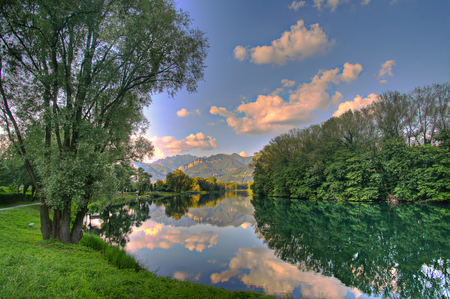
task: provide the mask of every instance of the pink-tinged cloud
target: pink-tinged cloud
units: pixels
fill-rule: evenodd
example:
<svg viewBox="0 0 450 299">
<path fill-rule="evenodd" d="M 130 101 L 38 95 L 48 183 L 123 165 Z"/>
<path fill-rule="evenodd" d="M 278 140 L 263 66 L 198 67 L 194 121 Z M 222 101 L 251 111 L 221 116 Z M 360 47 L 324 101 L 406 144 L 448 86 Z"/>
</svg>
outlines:
<svg viewBox="0 0 450 299">
<path fill-rule="evenodd" d="M 200 252 L 217 244 L 219 235 L 216 233 L 209 231 L 190 233 L 188 228 L 174 228 L 152 221 L 148 221 L 138 228 L 134 228 L 133 232 L 130 236 L 130 241 L 127 245 L 127 250 L 134 252 L 142 248 L 147 248 L 152 249 L 157 248 L 170 249 L 176 244 L 183 245 L 187 250 Z"/>
<path fill-rule="evenodd" d="M 262 287 L 266 293 L 270 294 L 279 295 L 291 294 L 296 288 L 300 286 L 300 294 L 294 295 L 306 298 L 317 298 L 321 297 L 330 298 L 346 298 L 349 292 L 358 296 L 362 294 L 358 289 L 349 289 L 336 278 L 323 276 L 313 272 L 305 272 L 298 269 L 298 266 L 287 263 L 276 257 L 274 251 L 262 246 L 255 246 L 250 248 L 240 248 L 235 257 L 231 259 L 228 265 L 228 269 L 218 273 L 213 273 L 210 277 L 212 284 L 229 281 L 232 277 L 239 279 L 248 286 Z"/>
<path fill-rule="evenodd" d="M 188 111 L 188 110 L 184 108 L 178 111 L 177 112 L 177 116 L 180 117 L 184 117 L 192 114 L 196 114 L 201 115 L 201 111 L 199 109 L 192 111 Z"/>
<path fill-rule="evenodd" d="M 234 52 L 234 57 L 239 60 L 242 61 L 247 57 L 247 49 L 244 47 L 239 45 L 237 46 L 236 46 L 233 52 Z"/>
<path fill-rule="evenodd" d="M 334 40 L 329 40 L 326 34 L 318 24 L 311 25 L 309 29 L 305 26 L 303 20 L 299 20 L 296 24 L 291 26 L 289 31 L 285 31 L 279 39 L 272 41 L 271 46 L 259 46 L 248 49 L 238 45 L 234 50 L 234 54 L 235 58 L 242 61 L 248 56 L 250 56 L 250 61 L 256 64 L 276 64 L 285 65 L 287 61 L 294 60 L 301 60 L 319 53 L 325 53 L 335 44 Z"/>
<path fill-rule="evenodd" d="M 242 157 L 249 157 L 249 155 L 244 151 L 243 151 L 238 154 Z"/>
<path fill-rule="evenodd" d="M 378 99 L 378 95 L 371 93 L 368 97 L 364 98 L 363 98 L 359 95 L 357 95 L 353 101 L 347 101 L 343 103 L 339 104 L 338 110 L 332 116 L 337 117 L 349 110 L 358 110 L 362 108 L 371 104 Z"/>
<path fill-rule="evenodd" d="M 343 69 L 336 68 L 331 70 L 320 70 L 317 75 L 313 77 L 310 83 L 304 83 L 298 86 L 297 89 L 290 91 L 289 101 L 286 101 L 275 92 L 269 95 L 259 95 L 254 102 L 244 103 L 237 107 L 234 113 L 222 107 L 212 106 L 210 110 L 211 114 L 225 117 L 227 124 L 235 130 L 237 134 L 247 134 L 251 135 L 291 129 L 291 128 L 311 122 L 315 117 L 314 111 L 326 109 L 332 104 L 338 104 L 343 98 L 342 94 L 336 91 L 331 97 L 328 91 L 332 86 L 332 84 L 337 85 L 343 82 L 349 82 L 357 79 L 362 69 L 361 64 L 355 64 L 345 63 Z"/>
<path fill-rule="evenodd" d="M 388 77 L 393 76 L 392 69 L 394 65 L 395 67 L 395 60 L 389 60 L 381 64 L 381 69 L 380 69 L 378 77 L 380 78 L 384 78 Z"/>
<path fill-rule="evenodd" d="M 150 139 L 155 147 L 155 158 L 163 158 L 171 154 L 175 154 L 184 153 L 189 151 L 193 149 L 202 150 L 210 150 L 218 147 L 216 139 L 210 136 L 207 136 L 201 132 L 196 133 L 198 134 L 191 134 L 183 139 L 178 141 L 174 136 L 157 137 L 155 136 Z"/>
</svg>

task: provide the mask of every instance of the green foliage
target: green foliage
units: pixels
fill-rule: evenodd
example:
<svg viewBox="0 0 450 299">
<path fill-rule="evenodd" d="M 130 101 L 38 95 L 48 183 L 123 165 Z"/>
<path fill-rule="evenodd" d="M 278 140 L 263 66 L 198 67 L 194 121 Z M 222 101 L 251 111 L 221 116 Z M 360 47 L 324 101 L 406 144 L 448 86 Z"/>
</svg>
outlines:
<svg viewBox="0 0 450 299">
<path fill-rule="evenodd" d="M 174 191 L 175 193 L 179 193 L 182 191 L 186 191 L 190 190 L 192 182 L 191 178 L 179 169 L 177 169 L 172 172 L 169 172 L 166 177 L 166 183 L 168 187 L 168 189 Z"/>
<path fill-rule="evenodd" d="M 12 193 L 1 193 L 0 196 L 0 205 L 8 205 L 21 202 L 29 202 L 33 201 L 33 196 L 29 195 L 25 195 L 18 193 L 10 194 Z"/>
<path fill-rule="evenodd" d="M 450 178 L 449 149 L 447 145 L 450 122 L 450 84 L 444 84 L 415 89 L 411 94 L 401 94 L 397 92 L 386 92 L 373 104 L 360 110 L 348 111 L 321 124 L 302 129 L 297 129 L 273 138 L 253 159 L 254 173 L 254 183 L 252 189 L 256 194 L 273 196 L 318 199 L 332 199 L 354 201 L 366 201 L 387 200 L 393 197 L 402 201 L 450 201 Z"/>
</svg>

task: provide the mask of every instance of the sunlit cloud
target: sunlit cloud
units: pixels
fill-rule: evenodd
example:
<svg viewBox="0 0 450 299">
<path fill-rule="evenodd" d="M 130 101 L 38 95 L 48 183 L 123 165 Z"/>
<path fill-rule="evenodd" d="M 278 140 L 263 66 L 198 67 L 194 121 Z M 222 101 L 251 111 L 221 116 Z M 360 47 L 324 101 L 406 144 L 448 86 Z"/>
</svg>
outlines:
<svg viewBox="0 0 450 299">
<path fill-rule="evenodd" d="M 289 9 L 291 9 L 295 11 L 296 11 L 300 8 L 306 6 L 306 2 L 304 1 L 293 1 L 291 5 L 290 4 Z"/>
<path fill-rule="evenodd" d="M 339 104 L 338 110 L 332 115 L 336 117 L 341 115 L 345 112 L 349 110 L 357 110 L 362 108 L 371 104 L 378 99 L 377 95 L 373 93 L 370 93 L 368 97 L 364 98 L 363 98 L 359 95 L 357 95 L 353 101 L 347 101 L 343 103 Z"/>
<path fill-rule="evenodd" d="M 179 140 L 172 136 L 159 137 L 155 136 L 150 139 L 155 148 L 155 157 L 160 159 L 173 154 L 185 153 L 193 149 L 202 150 L 210 150 L 218 147 L 216 138 L 209 136 L 204 135 L 201 131 L 196 134 L 191 134 L 183 139 Z"/>
<path fill-rule="evenodd" d="M 370 1 L 371 0 L 364 0 L 360 3 L 363 5 L 368 5 Z"/>
<path fill-rule="evenodd" d="M 285 31 L 279 39 L 272 41 L 271 46 L 259 46 L 248 49 L 240 45 L 236 46 L 234 53 L 235 58 L 242 61 L 247 57 L 250 56 L 250 61 L 256 64 L 278 64 L 283 65 L 290 60 L 301 60 L 319 53 L 325 53 L 335 44 L 334 40 L 329 40 L 326 34 L 318 24 L 311 25 L 309 30 L 305 25 L 303 20 L 299 20 L 296 24 L 291 26 L 289 31 Z"/>
<path fill-rule="evenodd" d="M 249 157 L 249 155 L 244 151 L 243 151 L 239 153 L 240 156 L 245 157 Z"/>
<path fill-rule="evenodd" d="M 231 259 L 228 265 L 228 269 L 219 273 L 213 273 L 210 277 L 212 284 L 229 281 L 233 277 L 239 279 L 248 286 L 262 287 L 269 294 L 281 295 L 290 294 L 300 285 L 300 294 L 293 294 L 295 297 L 299 295 L 306 298 L 346 298 L 349 292 L 357 295 L 362 293 L 355 289 L 349 289 L 337 279 L 332 277 L 327 277 L 311 272 L 304 272 L 300 270 L 295 266 L 285 262 L 275 256 L 274 251 L 262 246 L 256 246 L 249 248 L 240 248 L 235 257 Z"/>
<path fill-rule="evenodd" d="M 233 52 L 234 52 L 234 57 L 239 60 L 242 61 L 247 57 L 247 52 L 246 48 L 239 45 L 237 46 L 236 46 Z"/>
<path fill-rule="evenodd" d="M 177 116 L 182 117 L 184 117 L 192 114 L 196 114 L 201 115 L 201 111 L 199 109 L 192 111 L 188 111 L 188 110 L 184 108 L 178 111 L 177 112 Z"/>
<path fill-rule="evenodd" d="M 152 249 L 157 248 L 170 249 L 176 244 L 183 245 L 187 250 L 200 252 L 217 244 L 219 235 L 211 231 L 207 231 L 194 233 L 190 233 L 188 228 L 175 228 L 151 221 L 147 221 L 140 228 L 135 228 L 130 236 L 130 240 L 133 240 L 127 244 L 127 249 L 134 252 L 142 248 L 147 248 Z"/>
<path fill-rule="evenodd" d="M 378 78 L 380 79 L 389 77 L 393 76 L 392 69 L 394 65 L 395 67 L 395 60 L 389 60 L 381 64 L 381 68 L 379 72 Z M 388 82 L 385 80 L 380 80 L 379 83 L 384 84 Z"/>
<path fill-rule="evenodd" d="M 329 70 L 320 70 L 317 75 L 313 77 L 310 83 L 305 83 L 301 84 L 295 89 L 290 91 L 289 101 L 285 101 L 279 94 L 259 95 L 254 102 L 244 103 L 238 106 L 234 112 L 230 111 L 223 107 L 212 106 L 210 110 L 211 114 L 225 117 L 227 124 L 235 130 L 237 134 L 247 134 L 252 135 L 290 129 L 297 126 L 309 123 L 316 117 L 315 111 L 326 109 L 332 104 L 338 104 L 343 98 L 342 94 L 337 91 L 332 95 L 327 91 L 332 88 L 332 84 L 337 85 L 343 82 L 349 82 L 357 79 L 363 67 L 359 64 L 355 64 L 345 63 L 343 69 L 337 68 Z"/>
</svg>

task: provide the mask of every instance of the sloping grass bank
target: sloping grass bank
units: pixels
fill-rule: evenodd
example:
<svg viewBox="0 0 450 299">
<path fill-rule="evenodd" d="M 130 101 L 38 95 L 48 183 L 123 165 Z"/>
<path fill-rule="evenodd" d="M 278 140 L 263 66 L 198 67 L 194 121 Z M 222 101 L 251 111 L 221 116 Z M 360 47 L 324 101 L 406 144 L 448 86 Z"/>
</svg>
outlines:
<svg viewBox="0 0 450 299">
<path fill-rule="evenodd" d="M 39 206 L 33 206 L 9 210 L 0 211 L 0 298 L 131 298 L 261 298 L 266 296 L 258 293 L 239 291 L 232 292 L 224 289 L 195 283 L 178 281 L 167 277 L 157 276 L 147 271 L 141 271 L 137 272 L 133 269 L 124 269 L 120 270 L 103 259 L 100 252 L 81 245 L 67 245 L 56 242 L 44 242 L 40 233 Z M 33 229 L 29 229 L 29 223 L 35 223 Z"/>
</svg>

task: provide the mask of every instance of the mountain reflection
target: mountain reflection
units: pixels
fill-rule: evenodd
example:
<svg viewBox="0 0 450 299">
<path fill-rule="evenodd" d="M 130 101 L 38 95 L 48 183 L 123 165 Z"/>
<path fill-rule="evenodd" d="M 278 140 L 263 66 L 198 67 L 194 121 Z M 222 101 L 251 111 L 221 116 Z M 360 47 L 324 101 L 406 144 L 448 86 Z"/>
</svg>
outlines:
<svg viewBox="0 0 450 299">
<path fill-rule="evenodd" d="M 257 230 L 264 238 L 270 249 L 274 249 L 277 257 L 306 271 L 310 271 L 337 278 L 347 286 L 356 288 L 367 294 L 381 295 L 385 298 L 449 298 L 450 260 L 450 212 L 447 206 L 419 205 L 402 204 L 392 208 L 386 204 L 368 203 L 350 203 L 323 201 L 308 201 L 280 198 L 274 199 L 255 197 L 252 202 L 254 206 Z"/>
</svg>

